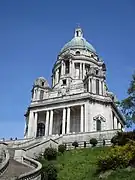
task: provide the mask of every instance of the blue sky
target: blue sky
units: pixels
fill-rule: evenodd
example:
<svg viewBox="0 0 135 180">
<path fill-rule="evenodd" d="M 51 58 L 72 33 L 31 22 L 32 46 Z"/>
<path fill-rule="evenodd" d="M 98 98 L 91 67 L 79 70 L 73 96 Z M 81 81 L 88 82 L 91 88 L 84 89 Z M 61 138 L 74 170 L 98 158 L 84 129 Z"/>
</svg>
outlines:
<svg viewBox="0 0 135 180">
<path fill-rule="evenodd" d="M 78 22 L 83 29 L 85 38 L 95 47 L 98 53 L 103 59 L 107 66 L 107 80 L 109 87 L 109 89 L 115 93 L 120 100 L 126 97 L 126 93 L 132 73 L 135 68 L 135 0 L 115 0 L 111 1 L 105 0 L 100 1 L 98 0 L 76 0 L 72 1 L 58 0 L 57 1 L 51 0 L 25 0 L 21 1 L 15 0 L 5 0 L 0 2 L 0 75 L 1 79 L 0 98 L 1 103 L 0 114 L 0 138 L 4 137 L 6 138 L 15 137 L 22 138 L 24 130 L 24 113 L 30 102 L 32 85 L 34 80 L 39 76 L 44 76 L 50 83 L 51 79 L 51 70 L 56 59 L 57 55 L 64 44 L 73 37 L 74 29 L 77 25 Z"/>
</svg>

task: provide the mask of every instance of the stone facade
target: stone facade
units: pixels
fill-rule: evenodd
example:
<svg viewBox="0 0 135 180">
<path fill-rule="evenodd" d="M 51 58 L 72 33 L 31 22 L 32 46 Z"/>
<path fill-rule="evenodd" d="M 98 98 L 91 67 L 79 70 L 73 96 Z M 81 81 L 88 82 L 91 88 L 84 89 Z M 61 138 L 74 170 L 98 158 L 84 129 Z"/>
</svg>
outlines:
<svg viewBox="0 0 135 180">
<path fill-rule="evenodd" d="M 106 83 L 106 67 L 104 62 L 99 57 L 96 51 L 91 44 L 88 43 L 83 36 L 82 28 L 76 28 L 74 38 L 65 45 L 60 52 L 54 65 L 52 71 L 52 84 L 50 87 L 47 81 L 44 77 L 40 77 L 35 80 L 32 90 L 32 98 L 31 103 L 25 115 L 26 119 L 25 138 L 34 138 L 44 136 L 46 137 L 54 135 L 66 135 L 70 140 L 71 134 L 77 134 L 81 133 L 83 134 L 93 132 L 98 133 L 101 131 L 107 132 L 109 130 L 122 130 L 124 127 L 125 121 L 122 115 L 119 111 L 115 104 L 116 99 L 114 94 L 111 92 L 109 92 Z"/>
</svg>

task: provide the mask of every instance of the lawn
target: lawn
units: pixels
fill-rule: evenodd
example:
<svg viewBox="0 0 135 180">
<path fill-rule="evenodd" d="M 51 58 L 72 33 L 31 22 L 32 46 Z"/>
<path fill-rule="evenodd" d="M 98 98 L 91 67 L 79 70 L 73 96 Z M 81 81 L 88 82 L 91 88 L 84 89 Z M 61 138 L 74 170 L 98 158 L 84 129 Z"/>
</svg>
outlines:
<svg viewBox="0 0 135 180">
<path fill-rule="evenodd" d="M 98 157 L 101 156 L 105 155 L 109 151 L 110 147 L 105 147 L 107 148 L 89 148 L 74 150 L 68 151 L 63 154 L 65 155 L 62 155 L 58 156 L 57 161 L 57 165 L 59 170 L 58 175 L 58 180 L 95 180 L 99 179 L 97 175 L 95 175 L 96 169 L 96 162 Z M 135 180 L 135 171 L 129 172 L 126 170 L 118 170 L 116 171 L 106 178 L 106 180 Z"/>
</svg>

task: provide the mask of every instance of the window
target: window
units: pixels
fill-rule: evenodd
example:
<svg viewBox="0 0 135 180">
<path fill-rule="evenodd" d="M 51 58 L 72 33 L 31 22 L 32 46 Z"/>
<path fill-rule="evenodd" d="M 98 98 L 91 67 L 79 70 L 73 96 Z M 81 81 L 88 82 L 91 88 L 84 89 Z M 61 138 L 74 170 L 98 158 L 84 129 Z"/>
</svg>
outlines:
<svg viewBox="0 0 135 180">
<path fill-rule="evenodd" d="M 99 120 L 96 121 L 97 125 L 96 123 L 97 126 L 96 127 L 97 131 L 101 131 L 101 121 Z"/>
<path fill-rule="evenodd" d="M 76 55 L 80 55 L 80 51 L 76 51 Z"/>
<path fill-rule="evenodd" d="M 91 55 L 92 59 L 94 56 L 92 53 Z"/>
<path fill-rule="evenodd" d="M 78 38 L 79 34 L 79 31 L 76 31 L 76 35 Z"/>
<path fill-rule="evenodd" d="M 98 70 L 96 70 L 96 75 L 98 75 Z"/>
<path fill-rule="evenodd" d="M 96 79 L 96 94 L 99 95 L 99 81 L 100 80 Z"/>
<path fill-rule="evenodd" d="M 37 126 L 37 137 L 44 136 L 45 134 L 45 125 L 43 123 L 39 123 Z"/>
<path fill-rule="evenodd" d="M 66 85 L 66 79 L 63 80 L 63 85 Z"/>
<path fill-rule="evenodd" d="M 78 79 L 79 79 L 80 75 L 80 63 L 75 63 L 75 78 Z"/>
<path fill-rule="evenodd" d="M 42 86 L 44 86 L 44 82 L 42 82 Z"/>
<path fill-rule="evenodd" d="M 60 81 L 61 71 L 61 65 L 59 68 L 59 79 Z"/>
<path fill-rule="evenodd" d="M 90 64 L 85 64 L 86 74 L 90 71 Z"/>
<path fill-rule="evenodd" d="M 44 91 L 42 89 L 40 92 L 40 99 L 41 101 L 44 97 Z"/>
<path fill-rule="evenodd" d="M 69 72 L 69 60 L 65 61 L 65 74 L 68 74 Z"/>
</svg>

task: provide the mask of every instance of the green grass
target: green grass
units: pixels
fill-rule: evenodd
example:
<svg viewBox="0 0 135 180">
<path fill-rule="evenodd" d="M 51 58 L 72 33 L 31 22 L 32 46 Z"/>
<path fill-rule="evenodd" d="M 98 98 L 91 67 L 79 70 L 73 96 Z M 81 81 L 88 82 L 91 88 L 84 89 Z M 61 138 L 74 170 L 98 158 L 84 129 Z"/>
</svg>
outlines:
<svg viewBox="0 0 135 180">
<path fill-rule="evenodd" d="M 97 175 L 95 174 L 96 170 L 96 162 L 98 157 L 101 156 L 106 155 L 110 148 L 108 147 L 104 148 L 94 148 L 74 150 L 68 151 L 63 154 L 65 155 L 62 155 L 58 156 L 56 164 L 57 164 L 59 170 L 58 175 L 58 180 L 97 180 L 99 179 Z M 106 178 L 106 180 L 135 180 L 135 171 L 129 172 L 126 170 L 118 170 L 116 171 Z"/>
</svg>

